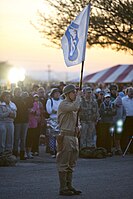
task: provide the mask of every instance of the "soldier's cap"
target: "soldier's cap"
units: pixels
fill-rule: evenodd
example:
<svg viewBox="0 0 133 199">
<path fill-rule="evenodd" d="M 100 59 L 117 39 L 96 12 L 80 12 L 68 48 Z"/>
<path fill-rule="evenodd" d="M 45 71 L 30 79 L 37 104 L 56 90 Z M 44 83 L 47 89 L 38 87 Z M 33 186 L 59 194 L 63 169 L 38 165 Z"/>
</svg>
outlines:
<svg viewBox="0 0 133 199">
<path fill-rule="evenodd" d="M 84 89 L 84 93 L 85 92 L 91 93 L 92 92 L 92 88 L 90 87 L 85 87 Z"/>
</svg>

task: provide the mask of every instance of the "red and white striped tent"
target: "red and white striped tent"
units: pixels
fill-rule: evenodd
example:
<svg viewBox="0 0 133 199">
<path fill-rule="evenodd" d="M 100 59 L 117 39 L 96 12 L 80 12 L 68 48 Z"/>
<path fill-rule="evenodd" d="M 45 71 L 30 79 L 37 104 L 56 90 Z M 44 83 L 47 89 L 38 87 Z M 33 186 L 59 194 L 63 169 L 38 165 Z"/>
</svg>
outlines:
<svg viewBox="0 0 133 199">
<path fill-rule="evenodd" d="M 111 67 L 107 69 L 99 71 L 100 72 L 93 73 L 84 77 L 83 82 L 86 83 L 84 82 L 93 83 L 113 83 L 111 82 L 126 83 L 133 82 L 133 65 L 118 65 Z"/>
</svg>

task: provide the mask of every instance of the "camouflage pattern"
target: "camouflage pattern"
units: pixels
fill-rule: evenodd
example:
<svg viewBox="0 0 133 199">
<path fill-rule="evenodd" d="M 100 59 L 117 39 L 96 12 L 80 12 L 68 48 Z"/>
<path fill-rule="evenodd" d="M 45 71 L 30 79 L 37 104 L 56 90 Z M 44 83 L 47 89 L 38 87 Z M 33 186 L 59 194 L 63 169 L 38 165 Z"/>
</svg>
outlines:
<svg viewBox="0 0 133 199">
<path fill-rule="evenodd" d="M 15 166 L 17 162 L 17 160 L 16 156 L 12 155 L 13 154 L 9 151 L 4 151 L 6 152 L 0 153 L 0 166 Z"/>
<path fill-rule="evenodd" d="M 80 121 L 85 122 L 91 121 L 91 122 L 93 121 L 94 123 L 97 119 L 99 115 L 98 110 L 98 105 L 96 101 L 92 98 L 89 100 L 84 100 L 86 99 L 82 97 L 80 109 L 79 115 L 80 119 Z"/>
<path fill-rule="evenodd" d="M 80 121 L 81 123 L 81 133 L 80 144 L 80 148 L 85 147 L 95 147 L 96 145 L 96 132 L 95 125 L 97 121 L 99 116 L 98 109 L 98 105 L 96 101 L 91 96 L 91 98 L 87 100 L 83 97 L 82 97 L 80 109 L 79 114 Z"/>
<path fill-rule="evenodd" d="M 97 148 L 95 148 L 91 149 L 86 147 L 87 148 L 82 148 L 80 151 L 79 156 L 82 158 L 98 158 L 96 159 L 106 158 L 107 156 L 107 150 L 106 149 L 101 147 Z"/>
</svg>

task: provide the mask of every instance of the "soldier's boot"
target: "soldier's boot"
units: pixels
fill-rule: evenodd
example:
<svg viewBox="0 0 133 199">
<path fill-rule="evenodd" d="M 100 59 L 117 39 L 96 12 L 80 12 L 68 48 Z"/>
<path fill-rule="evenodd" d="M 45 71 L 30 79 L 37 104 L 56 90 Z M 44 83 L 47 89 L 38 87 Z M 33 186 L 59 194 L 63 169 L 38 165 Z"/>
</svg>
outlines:
<svg viewBox="0 0 133 199">
<path fill-rule="evenodd" d="M 20 151 L 20 160 L 26 160 L 25 155 L 25 151 Z"/>
<path fill-rule="evenodd" d="M 82 191 L 78 190 L 75 189 L 72 185 L 72 172 L 68 171 L 70 172 L 67 172 L 67 186 L 70 191 L 73 191 L 74 195 L 78 195 L 82 193 Z"/>
<path fill-rule="evenodd" d="M 66 177 L 67 173 L 65 172 L 59 172 L 60 189 L 59 194 L 59 195 L 68 196 L 76 195 L 74 193 L 74 192 L 68 189 L 67 184 Z"/>
</svg>

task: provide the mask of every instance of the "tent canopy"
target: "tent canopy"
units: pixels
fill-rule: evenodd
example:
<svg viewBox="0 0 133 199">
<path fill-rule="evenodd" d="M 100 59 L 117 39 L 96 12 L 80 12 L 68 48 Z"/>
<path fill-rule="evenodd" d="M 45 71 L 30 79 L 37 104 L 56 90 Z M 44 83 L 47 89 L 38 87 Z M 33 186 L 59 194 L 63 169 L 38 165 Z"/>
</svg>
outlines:
<svg viewBox="0 0 133 199">
<path fill-rule="evenodd" d="M 83 82 L 86 83 L 84 82 L 93 83 L 110 83 L 114 82 L 123 83 L 128 83 L 133 81 L 133 65 L 117 65 L 112 67 L 111 67 L 107 69 L 99 71 L 100 72 L 93 73 L 84 77 Z"/>
</svg>

